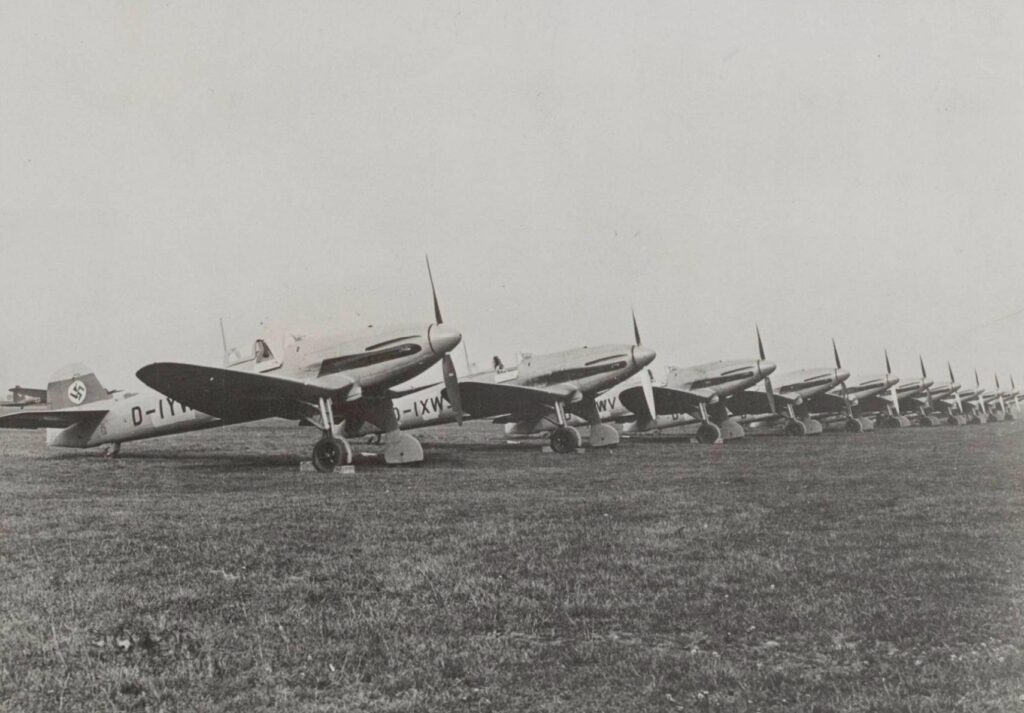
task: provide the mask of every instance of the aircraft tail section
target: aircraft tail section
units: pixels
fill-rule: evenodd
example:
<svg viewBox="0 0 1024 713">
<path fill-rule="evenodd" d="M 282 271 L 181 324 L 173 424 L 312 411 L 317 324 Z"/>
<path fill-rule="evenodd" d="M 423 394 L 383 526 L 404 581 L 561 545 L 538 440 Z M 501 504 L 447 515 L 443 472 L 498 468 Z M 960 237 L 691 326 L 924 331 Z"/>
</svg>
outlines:
<svg viewBox="0 0 1024 713">
<path fill-rule="evenodd" d="M 108 392 L 101 384 L 96 376 L 90 368 L 82 364 L 73 364 L 61 369 L 52 376 L 47 386 L 47 404 L 52 409 L 60 409 L 77 407 L 97 401 L 106 400 L 109 396 Z"/>
</svg>

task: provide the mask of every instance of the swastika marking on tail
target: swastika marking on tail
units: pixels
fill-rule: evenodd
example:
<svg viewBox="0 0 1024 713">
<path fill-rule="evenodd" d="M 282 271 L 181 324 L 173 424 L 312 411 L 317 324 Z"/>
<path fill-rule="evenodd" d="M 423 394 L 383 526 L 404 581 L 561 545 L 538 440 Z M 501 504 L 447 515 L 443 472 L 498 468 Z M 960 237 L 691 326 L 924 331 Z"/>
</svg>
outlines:
<svg viewBox="0 0 1024 713">
<path fill-rule="evenodd" d="M 68 398 L 73 404 L 78 405 L 83 403 L 87 394 L 87 386 L 80 380 L 76 379 L 68 386 L 67 393 Z"/>
</svg>

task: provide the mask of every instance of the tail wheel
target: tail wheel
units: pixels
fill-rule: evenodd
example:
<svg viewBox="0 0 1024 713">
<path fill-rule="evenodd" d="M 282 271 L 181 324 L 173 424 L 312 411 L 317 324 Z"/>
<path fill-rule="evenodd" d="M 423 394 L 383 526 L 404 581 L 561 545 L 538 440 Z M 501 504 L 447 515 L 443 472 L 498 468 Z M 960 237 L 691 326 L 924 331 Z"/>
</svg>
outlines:
<svg viewBox="0 0 1024 713">
<path fill-rule="evenodd" d="M 112 443 L 107 445 L 103 452 L 104 456 L 107 458 L 113 458 L 117 457 L 120 451 L 120 443 Z"/>
<path fill-rule="evenodd" d="M 346 464 L 352 458 L 345 443 L 335 438 L 323 438 L 315 444 L 312 455 L 312 461 L 315 468 L 318 472 L 327 473 L 332 472 L 337 466 Z"/>
<path fill-rule="evenodd" d="M 696 437 L 698 442 L 704 444 L 712 444 L 718 441 L 721 437 L 721 430 L 716 424 L 709 422 L 703 422 L 697 429 Z"/>
<path fill-rule="evenodd" d="M 785 433 L 790 436 L 802 436 L 806 435 L 807 431 L 806 425 L 802 422 L 798 420 L 790 420 L 785 427 Z"/>
<path fill-rule="evenodd" d="M 558 427 L 552 433 L 550 439 L 550 444 L 553 451 L 557 453 L 570 453 L 576 450 L 580 447 L 582 440 L 580 434 L 575 428 L 569 427 Z"/>
</svg>

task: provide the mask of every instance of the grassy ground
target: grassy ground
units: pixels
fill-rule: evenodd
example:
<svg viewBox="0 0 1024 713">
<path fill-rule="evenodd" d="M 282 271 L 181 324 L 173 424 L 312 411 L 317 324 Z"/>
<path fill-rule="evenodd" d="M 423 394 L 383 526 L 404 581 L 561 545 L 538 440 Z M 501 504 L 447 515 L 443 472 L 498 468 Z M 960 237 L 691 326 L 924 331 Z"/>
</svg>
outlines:
<svg viewBox="0 0 1024 713">
<path fill-rule="evenodd" d="M 39 433 L 0 432 L 0 710 L 466 710 L 1024 711 L 1024 422 L 793 439 L 767 436 L 710 448 L 667 437 L 625 443 L 616 451 L 564 456 L 540 454 L 537 444 L 509 446 L 488 426 L 424 432 L 428 463 L 403 469 L 363 462 L 354 477 L 297 472 L 314 436 L 308 429 L 262 424 L 127 445 L 117 462 L 82 452 L 46 451 Z"/>
</svg>

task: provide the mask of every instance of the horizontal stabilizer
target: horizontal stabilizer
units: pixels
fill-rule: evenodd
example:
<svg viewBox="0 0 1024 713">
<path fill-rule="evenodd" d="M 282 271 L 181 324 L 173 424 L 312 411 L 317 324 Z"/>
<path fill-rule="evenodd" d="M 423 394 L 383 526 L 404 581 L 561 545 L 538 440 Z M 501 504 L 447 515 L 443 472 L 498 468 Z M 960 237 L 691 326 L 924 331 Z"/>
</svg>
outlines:
<svg viewBox="0 0 1024 713">
<path fill-rule="evenodd" d="M 306 381 L 236 370 L 177 363 L 154 363 L 140 369 L 136 375 L 143 383 L 191 408 L 222 419 L 235 421 L 274 417 L 293 418 L 300 410 L 302 404 L 312 402 L 321 397 L 340 397 L 350 401 L 360 396 L 360 390 L 353 380 L 341 374 L 334 374 Z"/>
<path fill-rule="evenodd" d="M 461 393 L 463 411 L 476 418 L 483 418 L 509 414 L 535 413 L 539 408 L 552 406 L 556 403 L 571 403 L 579 400 L 581 394 L 574 388 L 567 385 L 559 385 L 544 388 L 468 381 L 460 382 L 459 389 Z"/>
<path fill-rule="evenodd" d="M 107 414 L 109 410 L 86 410 L 67 409 L 63 410 L 36 410 L 24 411 L 0 417 L 0 428 L 23 429 L 29 429 L 50 428 L 61 429 L 80 424 L 98 422 Z"/>
<path fill-rule="evenodd" d="M 47 395 L 47 390 L 45 389 L 16 386 L 9 390 L 15 401 L 22 399 L 30 399 L 45 403 Z"/>
</svg>

